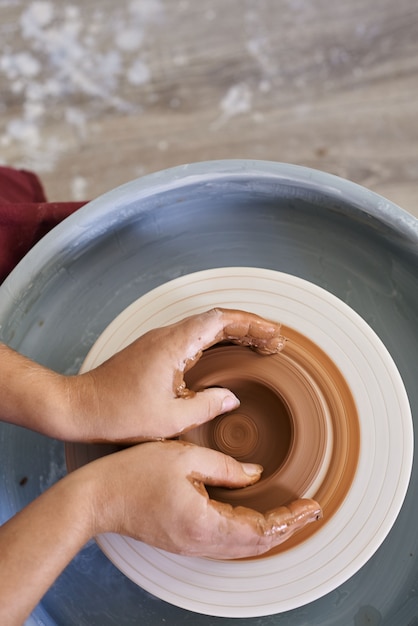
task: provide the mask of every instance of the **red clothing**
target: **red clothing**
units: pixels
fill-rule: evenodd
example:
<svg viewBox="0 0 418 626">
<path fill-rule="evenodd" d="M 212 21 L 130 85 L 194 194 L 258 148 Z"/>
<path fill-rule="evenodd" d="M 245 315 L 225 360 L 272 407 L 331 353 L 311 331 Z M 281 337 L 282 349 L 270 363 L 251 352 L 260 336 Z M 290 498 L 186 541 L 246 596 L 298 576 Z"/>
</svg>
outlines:
<svg viewBox="0 0 418 626">
<path fill-rule="evenodd" d="M 85 202 L 68 202 L 52 203 L 47 201 L 41 182 L 36 175 L 31 172 L 0 166 L 0 284 L 32 246 L 57 224 L 76 210 L 85 204 Z"/>
</svg>

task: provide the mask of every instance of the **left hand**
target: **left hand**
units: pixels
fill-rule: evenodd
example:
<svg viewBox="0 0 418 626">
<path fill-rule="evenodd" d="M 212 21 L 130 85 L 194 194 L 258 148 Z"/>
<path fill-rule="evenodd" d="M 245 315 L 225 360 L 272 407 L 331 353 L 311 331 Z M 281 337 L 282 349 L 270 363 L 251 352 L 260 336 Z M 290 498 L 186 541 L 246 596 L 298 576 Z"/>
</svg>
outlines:
<svg viewBox="0 0 418 626">
<path fill-rule="evenodd" d="M 225 412 L 231 411 L 239 406 L 239 401 L 230 390 L 222 388 L 212 388 L 195 393 L 187 389 L 184 380 L 184 373 L 196 363 L 205 349 L 223 340 L 250 346 L 262 354 L 272 354 L 281 350 L 285 341 L 280 332 L 280 324 L 266 320 L 252 313 L 218 308 L 185 319 L 177 323 L 150 331 L 93 370 L 77 376 L 67 377 L 66 381 L 68 397 L 70 401 L 70 431 L 66 438 L 81 441 L 99 441 L 136 442 L 174 437 Z"/>
</svg>

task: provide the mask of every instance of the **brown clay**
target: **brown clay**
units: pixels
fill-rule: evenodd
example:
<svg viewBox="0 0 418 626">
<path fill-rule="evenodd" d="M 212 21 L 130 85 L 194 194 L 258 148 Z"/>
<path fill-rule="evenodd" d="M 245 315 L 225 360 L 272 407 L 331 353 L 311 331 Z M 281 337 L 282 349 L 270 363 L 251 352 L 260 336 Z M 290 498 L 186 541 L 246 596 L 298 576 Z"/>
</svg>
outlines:
<svg viewBox="0 0 418 626">
<path fill-rule="evenodd" d="M 352 482 L 357 465 L 360 440 L 360 432 L 357 411 L 350 389 L 336 365 L 315 343 L 289 327 L 281 327 L 287 342 L 282 352 L 269 356 L 263 356 L 246 347 L 231 345 L 219 345 L 207 350 L 185 377 L 187 386 L 194 391 L 213 386 L 227 387 L 237 395 L 242 403 L 237 410 L 221 416 L 182 435 L 182 440 L 219 450 L 242 461 L 260 463 L 264 468 L 263 476 L 257 484 L 238 490 L 211 487 L 207 488 L 211 498 L 237 506 L 246 506 L 263 512 L 288 503 L 296 498 L 309 497 L 318 501 L 323 510 L 323 520 L 306 528 L 267 554 L 274 554 L 293 547 L 310 536 L 333 515 L 345 498 Z"/>
</svg>

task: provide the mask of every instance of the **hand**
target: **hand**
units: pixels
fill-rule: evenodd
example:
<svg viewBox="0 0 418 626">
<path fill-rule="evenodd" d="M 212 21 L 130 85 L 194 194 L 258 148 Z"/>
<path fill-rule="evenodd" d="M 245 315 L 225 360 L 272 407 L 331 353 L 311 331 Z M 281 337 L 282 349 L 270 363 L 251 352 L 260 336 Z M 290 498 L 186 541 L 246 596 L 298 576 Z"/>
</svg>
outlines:
<svg viewBox="0 0 418 626">
<path fill-rule="evenodd" d="M 185 372 L 195 364 L 205 349 L 223 340 L 250 346 L 263 354 L 277 353 L 283 346 L 285 341 L 280 334 L 280 324 L 265 320 L 253 314 L 228 309 L 213 309 L 205 313 L 189 317 L 177 323 L 150 331 L 98 367 L 82 375 L 67 378 L 68 395 L 70 399 L 72 428 L 67 438 L 82 441 L 102 441 L 135 442 L 174 437 L 220 414 L 238 408 L 239 401 L 230 390 L 219 388 L 207 389 L 196 394 L 186 388 L 183 376 Z"/>
<path fill-rule="evenodd" d="M 281 506 L 264 515 L 245 507 L 232 507 L 209 499 L 205 485 L 213 485 L 235 488 L 245 487 L 258 481 L 262 470 L 259 465 L 243 464 L 217 451 L 182 442 L 165 441 L 140 444 L 92 462 L 78 471 L 90 474 L 97 485 L 92 503 L 95 533 L 114 532 L 126 535 L 171 552 L 186 555 L 225 559 L 255 556 L 263 553 L 286 540 L 296 531 L 323 516 L 320 507 L 315 501 L 307 499 L 296 500 L 287 507 Z"/>
<path fill-rule="evenodd" d="M 261 466 L 242 464 L 216 451 L 181 442 L 165 441 L 140 444 L 89 463 L 58 481 L 0 528 L 0 624 L 22 624 L 61 571 L 89 539 L 99 533 L 110 531 L 125 534 L 165 550 L 185 555 L 225 559 L 255 556 L 265 552 L 287 539 L 297 530 L 321 516 L 320 506 L 310 500 L 298 500 L 285 507 L 280 507 L 265 515 L 242 507 L 235 508 L 209 500 L 204 484 L 235 488 L 249 485 L 258 481 Z"/>
</svg>

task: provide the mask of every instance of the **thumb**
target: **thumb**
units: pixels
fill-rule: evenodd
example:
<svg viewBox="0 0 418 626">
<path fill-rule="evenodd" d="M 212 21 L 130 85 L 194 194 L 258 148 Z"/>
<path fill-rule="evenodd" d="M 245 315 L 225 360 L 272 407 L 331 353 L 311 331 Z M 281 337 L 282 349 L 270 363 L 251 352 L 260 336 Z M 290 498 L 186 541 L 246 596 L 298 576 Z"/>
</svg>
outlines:
<svg viewBox="0 0 418 626">
<path fill-rule="evenodd" d="M 192 456 L 190 465 L 194 468 L 193 477 L 208 486 L 214 486 L 230 488 L 242 488 L 253 484 L 260 479 L 263 469 L 261 465 L 250 463 L 242 463 L 230 456 L 226 455 L 219 451 L 199 446 L 194 446 L 189 450 Z M 199 470 L 195 471 L 198 466 Z"/>
<path fill-rule="evenodd" d="M 209 388 L 198 392 L 191 398 L 180 399 L 181 405 L 181 418 L 184 423 L 186 428 L 194 427 L 209 421 L 215 417 L 233 410 L 239 407 L 240 403 L 239 399 L 230 391 L 224 388 Z"/>
</svg>

